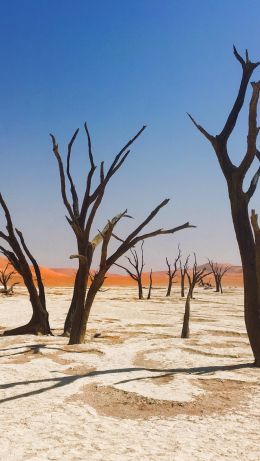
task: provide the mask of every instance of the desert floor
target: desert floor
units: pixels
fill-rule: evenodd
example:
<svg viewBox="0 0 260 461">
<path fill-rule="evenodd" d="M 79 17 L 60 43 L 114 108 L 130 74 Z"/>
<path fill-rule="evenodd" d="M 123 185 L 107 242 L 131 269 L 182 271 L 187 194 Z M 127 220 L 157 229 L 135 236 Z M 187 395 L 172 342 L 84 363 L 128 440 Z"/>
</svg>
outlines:
<svg viewBox="0 0 260 461">
<path fill-rule="evenodd" d="M 54 337 L 0 337 L 0 361 L 1 365 L 0 384 L 0 413 L 1 429 L 0 434 L 1 460 L 58 460 L 67 461 L 82 460 L 159 461 L 260 460 L 260 371 L 251 367 L 252 356 L 245 331 L 242 306 L 243 294 L 241 289 L 227 289 L 223 295 L 198 289 L 192 304 L 191 331 L 190 339 L 180 339 L 184 303 L 175 287 L 171 298 L 165 298 L 165 289 L 155 289 L 151 300 L 137 301 L 135 287 L 114 288 L 100 292 L 93 308 L 85 344 L 78 346 L 67 346 L 68 339 L 60 336 L 71 295 L 71 288 L 48 288 L 47 300 Z M 1 330 L 23 324 L 30 318 L 30 305 L 25 290 L 21 287 L 14 297 L 0 297 L 0 318 Z M 94 333 L 100 333 L 100 337 L 93 339 Z"/>
</svg>

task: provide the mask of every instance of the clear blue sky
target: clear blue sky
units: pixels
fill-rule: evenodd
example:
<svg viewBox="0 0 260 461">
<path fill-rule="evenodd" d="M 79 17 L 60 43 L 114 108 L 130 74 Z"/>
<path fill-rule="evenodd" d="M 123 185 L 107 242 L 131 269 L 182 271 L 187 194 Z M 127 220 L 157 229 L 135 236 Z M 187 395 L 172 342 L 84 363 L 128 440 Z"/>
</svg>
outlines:
<svg viewBox="0 0 260 461">
<path fill-rule="evenodd" d="M 75 251 L 75 240 L 64 218 L 65 213 L 60 194 L 56 162 L 52 154 L 49 132 L 54 132 L 62 150 L 75 129 L 87 119 L 92 135 L 96 162 L 104 159 L 107 166 L 119 149 L 144 123 L 149 127 L 136 143 L 127 162 L 111 183 L 96 223 L 95 230 L 105 224 L 106 220 L 126 207 L 138 222 L 158 203 L 165 197 L 171 198 L 171 202 L 154 225 L 175 226 L 188 220 L 199 227 L 165 238 L 161 237 L 145 244 L 146 268 L 163 269 L 166 255 L 174 257 L 179 242 L 184 254 L 196 251 L 201 262 L 207 257 L 233 263 L 240 261 L 231 221 L 225 183 L 210 145 L 193 127 L 185 113 L 189 111 L 214 134 L 221 129 L 238 87 L 241 71 L 232 54 L 233 42 L 242 53 L 247 46 L 253 59 L 260 60 L 260 3 L 256 0 L 195 0 L 184 1 L 166 0 L 83 0 L 0 0 L 0 37 L 1 69 L 0 102 L 0 154 L 1 158 L 0 189 L 10 206 L 15 224 L 22 230 L 29 246 L 42 265 L 55 267 L 71 265 L 68 256 Z M 88 165 L 84 134 L 82 130 L 74 154 L 73 174 L 82 190 Z M 242 115 L 230 147 L 234 161 L 240 159 L 245 147 L 246 109 Z M 251 205 L 260 211 L 259 189 Z M 259 69 L 253 78 L 260 79 Z M 129 223 L 120 229 L 122 235 Z"/>
</svg>

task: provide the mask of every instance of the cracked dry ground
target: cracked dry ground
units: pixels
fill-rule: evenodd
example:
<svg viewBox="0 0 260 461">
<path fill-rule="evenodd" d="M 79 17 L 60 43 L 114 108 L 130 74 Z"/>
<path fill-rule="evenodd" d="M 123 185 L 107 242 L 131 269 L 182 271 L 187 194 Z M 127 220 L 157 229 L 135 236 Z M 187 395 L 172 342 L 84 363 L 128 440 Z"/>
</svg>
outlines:
<svg viewBox="0 0 260 461">
<path fill-rule="evenodd" d="M 242 289 L 229 289 L 222 295 L 198 289 L 192 305 L 191 336 L 186 340 L 180 339 L 184 303 L 176 289 L 169 300 L 162 289 L 155 290 L 150 301 L 137 301 L 135 288 L 113 288 L 99 294 L 91 316 L 85 345 L 67 346 L 67 339 L 60 336 L 71 293 L 70 289 L 48 289 L 48 304 L 54 337 L 0 337 L 0 353 L 1 373 L 0 383 L 1 459 L 10 460 L 101 460 L 149 460 L 180 461 L 237 460 L 259 460 L 260 432 L 260 401 L 259 370 L 251 368 L 252 358 L 243 322 Z M 30 313 L 30 305 L 21 288 L 17 295 L 8 299 L 0 298 L 0 328 L 16 326 L 26 321 Z M 92 338 L 97 331 L 101 337 Z"/>
</svg>

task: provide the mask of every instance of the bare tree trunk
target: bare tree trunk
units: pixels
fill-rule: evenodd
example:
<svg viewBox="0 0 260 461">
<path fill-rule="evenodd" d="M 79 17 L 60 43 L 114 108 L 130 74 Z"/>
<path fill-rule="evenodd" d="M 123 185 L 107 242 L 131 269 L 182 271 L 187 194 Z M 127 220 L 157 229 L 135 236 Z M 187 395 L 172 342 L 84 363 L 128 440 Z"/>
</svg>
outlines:
<svg viewBox="0 0 260 461">
<path fill-rule="evenodd" d="M 216 288 L 215 292 L 220 292 L 220 281 L 218 277 L 214 275 L 215 280 Z"/>
<path fill-rule="evenodd" d="M 181 297 L 185 297 L 185 274 L 183 275 L 181 275 Z"/>
<path fill-rule="evenodd" d="M 26 272 L 23 276 L 25 284 L 29 293 L 31 303 L 33 312 L 31 319 L 27 324 L 10 330 L 6 330 L 3 334 L 7 336 L 12 335 L 35 334 L 41 334 L 45 335 L 47 334 L 51 334 L 49 323 L 49 317 L 48 313 L 41 303 L 30 272 Z"/>
<path fill-rule="evenodd" d="M 189 292 L 190 299 L 194 299 L 193 295 L 194 289 L 196 285 L 197 281 L 196 282 L 196 278 L 193 277 L 192 280 L 189 276 L 188 278 L 189 282 L 189 289 L 188 294 Z"/>
<path fill-rule="evenodd" d="M 172 279 L 169 278 L 167 291 L 166 296 L 167 297 L 169 297 L 171 293 L 172 285 Z"/>
<path fill-rule="evenodd" d="M 77 272 L 76 276 L 73 290 L 73 294 L 69 310 L 66 317 L 64 325 L 64 329 L 63 336 L 69 336 L 71 332 L 72 324 L 73 320 L 73 316 L 75 312 L 77 303 L 78 287 L 78 276 L 79 270 L 77 270 Z"/>
<path fill-rule="evenodd" d="M 187 274 L 188 269 L 189 257 L 189 255 L 186 259 L 184 265 L 180 259 L 179 264 L 180 276 L 181 292 L 181 297 L 185 297 L 185 278 Z"/>
<path fill-rule="evenodd" d="M 254 231 L 255 239 L 255 254 L 256 268 L 258 287 L 258 301 L 260 304 L 260 228 L 258 222 L 258 216 L 255 212 L 255 210 L 252 210 L 251 219 L 252 226 Z"/>
<path fill-rule="evenodd" d="M 243 195 L 233 191 L 229 184 L 229 193 L 231 204 L 231 209 L 233 222 L 242 262 L 244 282 L 244 303 L 245 309 L 244 314 L 246 327 L 250 343 L 255 359 L 255 365 L 260 367 L 260 301 L 258 297 L 258 290 L 259 290 L 257 278 L 255 244 L 248 212 L 248 206 Z"/>
<path fill-rule="evenodd" d="M 147 299 L 150 299 L 151 298 L 152 282 L 152 270 L 151 268 L 150 275 L 149 280 L 150 278 L 149 288 L 148 292 Z"/>
<path fill-rule="evenodd" d="M 138 296 L 139 300 L 143 299 L 143 289 L 141 280 L 138 280 Z"/>
<path fill-rule="evenodd" d="M 187 295 L 185 306 L 185 310 L 182 329 L 181 338 L 189 338 L 190 330 L 189 330 L 190 312 L 190 302 L 191 296 L 190 289 Z"/>
<path fill-rule="evenodd" d="M 88 290 L 82 317 L 82 322 L 80 326 L 80 330 L 78 338 L 77 338 L 79 342 L 74 343 L 76 344 L 80 343 L 84 343 L 87 324 L 92 306 L 96 295 L 102 286 L 104 282 L 105 278 L 105 272 L 101 270 L 93 280 L 91 285 Z M 72 343 L 70 342 L 70 344 L 74 344 Z"/>
<path fill-rule="evenodd" d="M 76 299 L 76 308 L 73 314 L 70 336 L 69 344 L 78 344 L 82 342 L 81 333 L 81 327 L 84 313 L 86 296 L 88 275 L 89 275 L 90 266 L 89 262 L 86 257 L 84 254 L 84 249 L 80 248 L 78 249 L 82 251 L 78 253 L 85 256 L 84 258 L 79 258 L 79 266 L 77 276 L 77 285 L 76 289 L 77 289 L 75 297 Z"/>
</svg>

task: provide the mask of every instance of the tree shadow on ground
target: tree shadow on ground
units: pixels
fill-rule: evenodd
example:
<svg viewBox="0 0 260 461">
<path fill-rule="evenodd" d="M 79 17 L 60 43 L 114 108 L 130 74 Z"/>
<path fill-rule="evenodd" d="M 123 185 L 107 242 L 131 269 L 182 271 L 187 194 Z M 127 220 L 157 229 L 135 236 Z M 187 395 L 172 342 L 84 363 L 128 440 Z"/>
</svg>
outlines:
<svg viewBox="0 0 260 461">
<path fill-rule="evenodd" d="M 35 344 L 31 345 L 17 346 L 8 348 L 0 349 L 0 352 L 6 352 L 10 350 L 16 350 L 23 349 L 18 352 L 14 352 L 9 354 L 5 354 L 0 355 L 0 359 L 6 357 L 11 357 L 17 355 L 27 354 L 30 353 L 34 353 L 36 354 L 41 352 L 41 349 L 45 349 L 61 351 L 68 353 L 70 352 L 82 354 L 80 353 L 86 353 L 89 351 L 86 349 L 78 350 L 70 349 L 74 346 L 69 346 L 68 349 L 63 349 L 64 345 L 61 345 L 61 347 L 56 347 L 52 345 L 46 344 L 39 344 L 33 345 Z"/>
<path fill-rule="evenodd" d="M 129 373 L 132 372 L 146 371 L 150 373 L 159 373 L 159 375 L 148 375 L 144 377 L 137 377 L 117 382 L 113 384 L 120 384 L 140 380 L 161 378 L 165 376 L 170 376 L 176 374 L 188 374 L 203 375 L 220 371 L 230 371 L 253 367 L 253 363 L 240 363 L 238 364 L 201 367 L 187 368 L 178 368 L 168 369 L 137 367 L 130 368 L 112 369 L 91 371 L 85 374 L 81 374 L 70 376 L 66 376 L 36 380 L 20 381 L 0 385 L 0 389 L 6 389 L 15 387 L 15 386 L 35 384 L 40 383 L 53 383 L 52 385 L 24 393 L 0 399 L 0 403 L 3 403 L 23 398 L 41 394 L 47 391 L 59 388 L 73 383 L 80 379 L 86 378 L 90 378 L 102 375 L 111 374 Z"/>
</svg>

